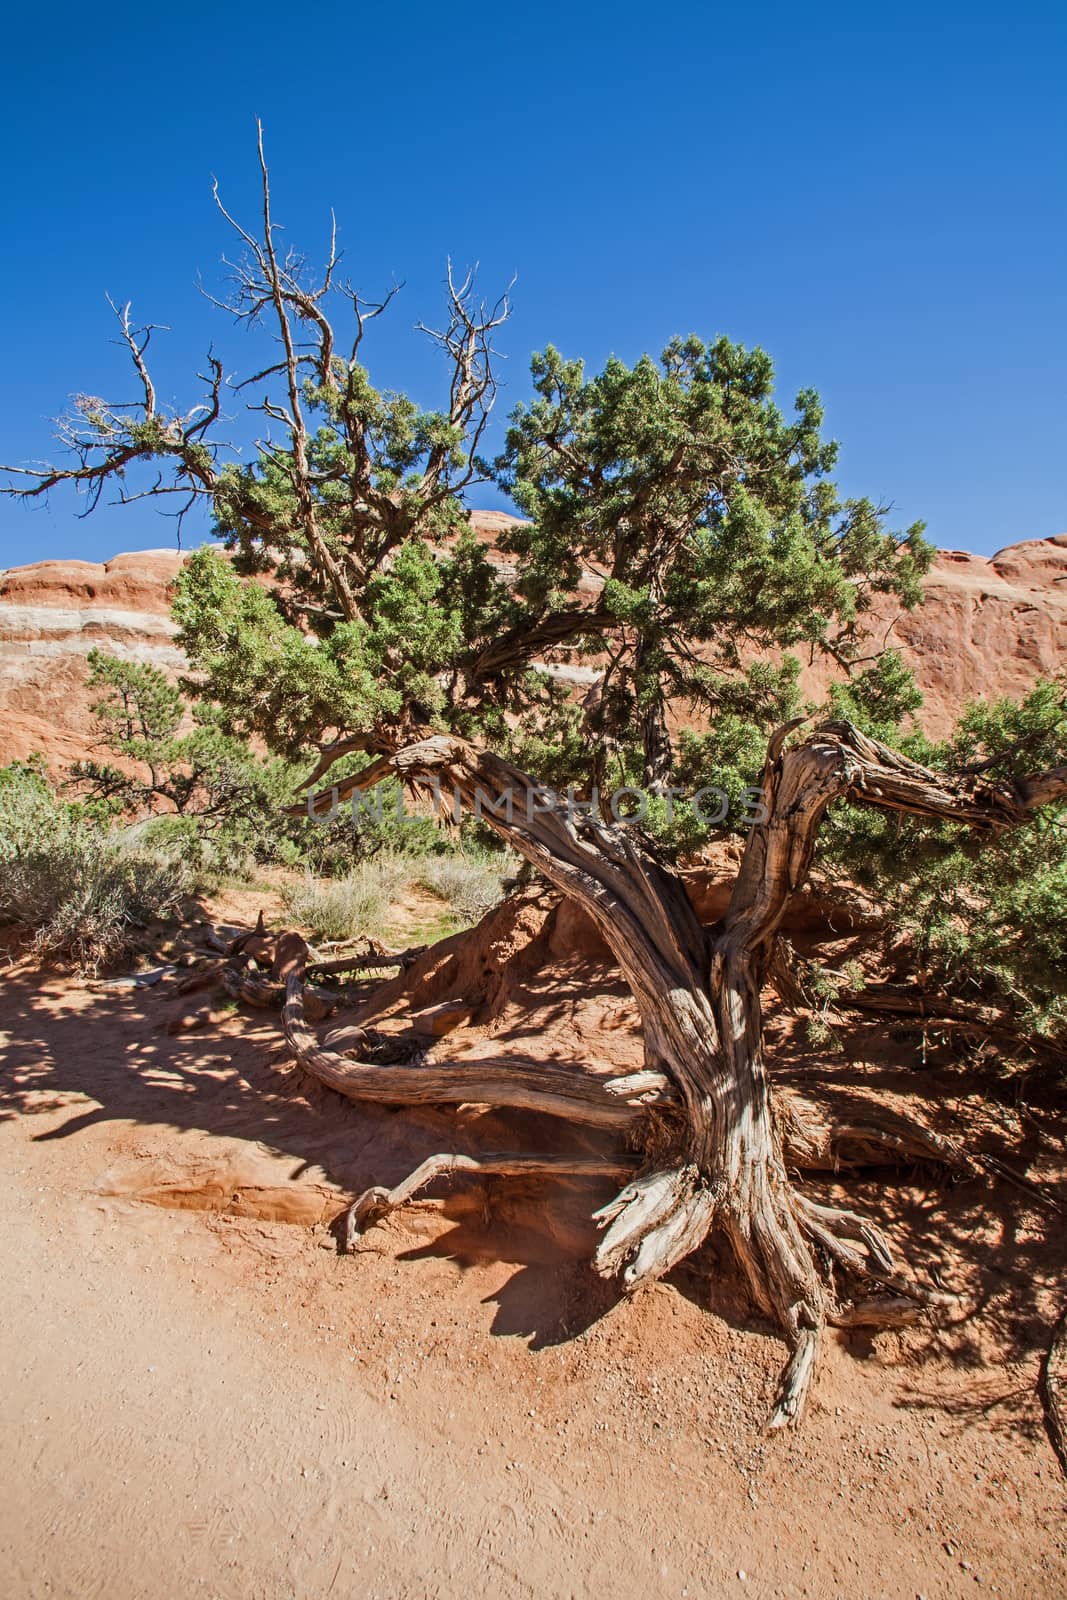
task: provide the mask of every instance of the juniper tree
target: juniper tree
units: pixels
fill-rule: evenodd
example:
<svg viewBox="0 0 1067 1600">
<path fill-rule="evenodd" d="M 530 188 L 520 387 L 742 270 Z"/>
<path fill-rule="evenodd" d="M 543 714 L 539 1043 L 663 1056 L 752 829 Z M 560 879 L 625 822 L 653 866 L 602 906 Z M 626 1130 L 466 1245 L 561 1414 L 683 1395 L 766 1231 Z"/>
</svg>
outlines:
<svg viewBox="0 0 1067 1600">
<path fill-rule="evenodd" d="M 628 1136 L 611 1160 L 537 1157 L 440 1158 L 395 1191 L 373 1191 L 353 1209 L 355 1230 L 437 1170 L 625 1172 L 632 1175 L 599 1217 L 606 1228 L 594 1264 L 632 1289 L 663 1274 L 717 1230 L 729 1241 L 759 1308 L 778 1323 L 791 1351 L 774 1420 L 799 1415 L 826 1320 L 883 1323 L 952 1299 L 895 1261 L 885 1237 L 859 1215 L 815 1201 L 789 1170 L 945 1153 L 944 1143 L 873 1106 L 863 1123 L 798 1127 L 772 1097 L 762 1041 L 761 989 L 788 897 L 802 884 L 826 810 L 840 800 L 955 822 L 985 836 L 1000 833 L 1067 789 L 1065 771 L 1007 780 L 928 770 L 841 718 L 797 736 L 797 651 L 827 652 L 846 667 L 864 668 L 864 616 L 877 594 L 915 605 L 930 555 L 919 526 L 894 534 L 881 507 L 838 494 L 817 396 L 802 390 L 789 417 L 775 403 L 769 357 L 724 340 L 682 339 L 631 366 L 615 358 L 592 377 L 550 348 L 533 359 L 533 398 L 516 409 L 497 460 L 484 460 L 496 384 L 492 341 L 508 306 L 478 301 L 472 278 L 448 274 L 445 324 L 429 333 L 443 353 L 447 398 L 435 412 L 372 382 L 362 359 L 368 326 L 393 296 L 370 303 L 343 280 L 335 242 L 318 277 L 293 253 L 280 254 L 261 140 L 262 224 L 252 231 L 219 206 L 240 243 L 231 294 L 220 304 L 268 339 L 261 367 L 235 385 L 265 424 L 250 459 L 227 452 L 222 426 L 223 365 L 209 358 L 206 398 L 182 413 L 161 408 L 147 366 L 148 331 L 118 312 L 141 392 L 133 409 L 80 399 L 60 430 L 75 463 L 29 473 L 28 496 L 71 482 L 95 500 L 106 486 L 206 503 L 224 551 L 197 551 L 181 578 L 176 606 L 182 641 L 226 732 L 260 734 L 275 752 L 310 757 L 309 789 L 343 759 L 355 766 L 330 787 L 342 799 L 392 776 L 415 786 L 449 783 L 469 805 L 490 798 L 489 823 L 558 890 L 583 905 L 614 952 L 643 1016 L 646 1071 L 615 1081 L 582 1065 L 508 1059 L 391 1067 L 323 1048 L 305 1026 L 301 942 L 287 945 L 285 1029 L 300 1060 L 328 1084 L 358 1099 L 492 1103 L 541 1110 Z M 668 858 L 641 829 L 572 810 L 544 787 L 642 781 L 660 795 L 731 750 L 747 761 L 760 741 L 765 818 L 750 829 L 728 914 L 713 930 L 702 927 Z M 526 519 L 500 541 L 511 572 L 496 564 L 465 523 L 464 497 L 489 476 L 509 491 Z M 858 672 L 850 692 L 858 706 L 902 695 L 893 662 Z M 583 700 L 558 670 L 561 660 L 592 666 L 595 682 Z M 159 474 L 142 492 L 126 476 L 137 461 Z M 712 725 L 676 738 L 687 719 Z"/>
</svg>

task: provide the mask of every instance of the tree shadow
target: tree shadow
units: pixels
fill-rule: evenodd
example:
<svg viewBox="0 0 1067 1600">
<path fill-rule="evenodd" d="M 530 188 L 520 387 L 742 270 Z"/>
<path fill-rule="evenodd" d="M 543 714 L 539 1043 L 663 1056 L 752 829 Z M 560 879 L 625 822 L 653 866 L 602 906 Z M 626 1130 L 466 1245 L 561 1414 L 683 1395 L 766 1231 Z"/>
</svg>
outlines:
<svg viewBox="0 0 1067 1600">
<path fill-rule="evenodd" d="M 0 1005 L 0 1119 L 47 1117 L 50 1124 L 31 1137 L 38 1143 L 83 1139 L 95 1129 L 121 1124 L 136 1128 L 138 1155 L 155 1143 L 178 1168 L 233 1139 L 282 1160 L 281 1183 L 322 1182 L 336 1189 L 335 1215 L 342 1215 L 350 1199 L 372 1185 L 394 1186 L 430 1155 L 443 1151 L 529 1150 L 612 1149 L 610 1139 L 581 1128 L 572 1135 L 560 1121 L 545 1115 L 478 1108 L 393 1107 L 350 1101 L 312 1079 L 293 1062 L 275 1016 L 260 1012 L 233 1012 L 192 1033 L 167 1034 L 162 1025 L 182 1007 L 157 990 L 116 993 L 21 974 L 6 981 Z M 572 1336 L 601 1314 L 591 1302 L 587 1312 L 576 1283 L 589 1279 L 597 1307 L 614 1294 L 587 1267 L 594 1236 L 589 1214 L 613 1191 L 614 1183 L 528 1179 L 518 1184 L 492 1180 L 478 1185 L 445 1177 L 428 1187 L 419 1200 L 433 1200 L 432 1225 L 441 1235 L 397 1256 L 403 1261 L 439 1256 L 467 1267 L 486 1262 L 516 1263 L 513 1279 L 493 1294 L 500 1300 L 493 1333 L 528 1336 L 536 1349 Z M 70 1115 L 55 1125 L 51 1119 L 68 1107 Z M 584 1246 L 584 1264 L 574 1257 Z"/>
<path fill-rule="evenodd" d="M 236 1011 L 193 1033 L 167 1034 L 160 1026 L 180 1006 L 156 990 L 114 993 L 19 974 L 6 980 L 0 1001 L 0 1118 L 71 1115 L 35 1136 L 43 1143 L 76 1139 L 105 1124 L 132 1124 L 150 1140 L 151 1130 L 242 1141 L 285 1159 L 285 1181 L 318 1180 L 334 1188 L 338 1214 L 350 1197 L 375 1184 L 394 1185 L 432 1154 L 443 1151 L 611 1149 L 610 1139 L 548 1117 L 479 1108 L 399 1108 L 351 1102 L 314 1081 L 294 1064 L 273 1014 Z M 834 1179 L 804 1180 L 805 1190 L 850 1204 L 879 1224 L 920 1277 L 932 1270 L 967 1293 L 970 1310 L 942 1327 L 916 1328 L 887 1343 L 852 1333 L 845 1344 L 857 1359 L 891 1362 L 911 1385 L 900 1402 L 922 1404 L 913 1376 L 931 1357 L 975 1373 L 991 1359 L 1030 1362 L 1043 1351 L 1062 1265 L 1061 1218 L 1037 1208 L 1024 1192 L 983 1178 L 953 1184 L 930 1170 L 885 1168 L 849 1175 L 847 1189 Z M 587 1263 L 596 1238 L 589 1216 L 616 1185 L 535 1180 L 479 1185 L 444 1178 L 424 1193 L 435 1200 L 437 1237 L 399 1253 L 401 1261 L 442 1256 L 464 1267 L 488 1261 L 515 1263 L 515 1273 L 491 1295 L 494 1335 L 526 1338 L 535 1350 L 570 1340 L 590 1327 L 620 1298 L 617 1289 L 597 1278 Z M 959 1094 L 959 1077 L 932 1072 L 918 1078 L 885 1061 L 816 1060 L 786 1048 L 773 1053 L 774 1078 L 818 1098 L 859 1092 L 906 1097 L 938 1127 L 946 1094 Z M 679 1292 L 736 1327 L 777 1336 L 756 1318 L 725 1247 L 713 1241 L 669 1277 Z M 629 992 L 609 974 L 583 973 L 529 988 L 541 1010 L 514 1025 L 507 1016 L 493 1042 L 504 1048 L 535 1035 L 544 1040 L 545 1009 L 559 1007 L 552 1026 L 563 1026 L 572 999 L 625 1004 Z M 1048 1141 L 1039 1125 L 1018 1143 L 987 1129 L 987 1141 L 1024 1167 Z M 1063 1172 L 1041 1179 L 1067 1205 Z M 159 1139 L 179 1161 L 184 1143 Z"/>
</svg>

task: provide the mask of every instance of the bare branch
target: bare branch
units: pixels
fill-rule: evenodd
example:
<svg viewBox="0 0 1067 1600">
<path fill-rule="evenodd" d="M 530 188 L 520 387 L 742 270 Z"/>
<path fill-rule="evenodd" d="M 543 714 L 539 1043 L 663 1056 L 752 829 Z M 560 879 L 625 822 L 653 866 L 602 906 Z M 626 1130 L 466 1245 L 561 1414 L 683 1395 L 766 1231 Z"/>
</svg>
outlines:
<svg viewBox="0 0 1067 1600">
<path fill-rule="evenodd" d="M 451 259 L 447 260 L 447 279 L 449 319 L 444 329 L 434 329 L 420 322 L 418 326 L 448 357 L 452 365 L 448 419 L 450 429 L 466 443 L 466 469 L 457 482 L 446 483 L 446 470 L 454 447 L 447 439 L 432 448 L 419 490 L 432 500 L 468 487 L 475 477 L 474 459 L 494 405 L 497 389 L 491 333 L 508 319 L 511 310 L 509 296 L 515 278 L 491 308 L 485 301 L 475 302 L 473 295 L 477 267 L 470 268 L 461 283 L 457 284 Z"/>
<path fill-rule="evenodd" d="M 475 458 L 495 397 L 491 335 L 510 312 L 506 293 L 491 307 L 475 301 L 473 270 L 460 279 L 448 263 L 448 322 L 433 336 L 448 355 L 452 366 L 447 415 L 422 445 L 422 476 L 410 477 L 411 463 L 380 421 L 393 402 L 370 388 L 358 358 L 367 328 L 391 303 L 402 285 L 396 283 L 376 301 L 339 279 L 342 256 L 333 212 L 324 272 L 312 276 L 301 253 L 282 246 L 274 213 L 262 122 L 256 123 L 261 199 L 260 226 L 248 228 L 224 203 L 217 178 L 211 185 L 215 207 L 240 244 L 230 262 L 231 289 L 224 297 L 200 291 L 243 326 L 263 331 L 277 346 L 248 376 L 232 383 L 235 392 L 253 390 L 245 405 L 284 431 L 284 439 L 256 440 L 263 461 L 286 476 L 295 502 L 265 514 L 261 498 L 232 481 L 222 520 L 237 542 L 275 534 L 279 549 L 302 544 L 328 609 L 351 621 L 359 617 L 363 586 L 400 542 L 421 528 L 435 508 L 475 480 Z M 219 453 L 225 446 L 213 436 L 220 419 L 224 369 L 212 351 L 200 377 L 206 389 L 202 403 L 181 411 L 162 408 L 147 360 L 154 325 L 135 326 L 130 304 L 108 299 L 138 380 L 139 398 L 115 403 L 81 396 L 55 426 L 59 442 L 74 460 L 13 467 L 5 492 L 31 499 L 68 482 L 86 497 L 87 515 L 99 502 L 105 483 L 117 480 L 117 504 L 178 494 L 186 511 L 189 496 L 214 496 L 220 488 Z M 139 462 L 170 463 L 147 487 L 127 487 L 125 475 Z M 339 293 L 355 326 L 336 332 L 328 301 Z M 343 449 L 319 456 L 321 413 Z"/>
<path fill-rule="evenodd" d="M 132 327 L 130 318 L 131 302 L 126 302 L 120 310 L 108 294 L 107 300 L 120 324 L 124 342 L 128 348 L 144 388 L 144 412 L 146 419 L 154 416 L 156 407 L 155 390 L 144 359 L 144 354 L 148 347 L 154 325 L 148 324 L 142 329 L 136 330 Z"/>
</svg>

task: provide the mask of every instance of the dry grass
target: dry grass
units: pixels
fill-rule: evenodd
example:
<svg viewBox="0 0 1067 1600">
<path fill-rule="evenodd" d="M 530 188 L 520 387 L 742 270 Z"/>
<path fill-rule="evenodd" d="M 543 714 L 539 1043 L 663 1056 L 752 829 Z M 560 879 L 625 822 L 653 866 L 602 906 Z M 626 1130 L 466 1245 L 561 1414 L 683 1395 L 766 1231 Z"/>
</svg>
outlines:
<svg viewBox="0 0 1067 1600">
<path fill-rule="evenodd" d="M 412 875 L 413 864 L 398 857 L 382 855 L 361 863 L 343 878 L 318 880 L 309 876 L 283 891 L 283 899 L 296 920 L 319 938 L 329 941 L 340 941 L 380 932 L 390 907 Z"/>
<path fill-rule="evenodd" d="M 471 923 L 476 922 L 501 899 L 503 878 L 511 868 L 511 863 L 499 857 L 486 857 L 470 855 L 454 855 L 428 858 L 418 863 L 414 881 L 449 905 L 458 918 Z"/>
<path fill-rule="evenodd" d="M 468 854 L 422 858 L 382 853 L 358 865 L 342 879 L 316 879 L 308 876 L 283 892 L 285 903 L 295 919 L 320 939 L 337 942 L 382 932 L 389 919 L 390 909 L 408 888 L 418 887 L 432 894 L 449 908 L 451 927 L 477 922 L 502 896 L 502 879 L 511 864 L 499 857 L 485 857 Z"/>
</svg>

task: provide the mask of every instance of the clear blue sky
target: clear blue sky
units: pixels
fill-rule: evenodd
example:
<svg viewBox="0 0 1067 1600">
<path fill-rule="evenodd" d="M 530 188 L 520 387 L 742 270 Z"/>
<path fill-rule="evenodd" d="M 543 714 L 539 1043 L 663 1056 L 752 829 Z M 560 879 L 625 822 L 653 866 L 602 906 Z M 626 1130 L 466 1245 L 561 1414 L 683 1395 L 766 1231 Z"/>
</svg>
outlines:
<svg viewBox="0 0 1067 1600">
<path fill-rule="evenodd" d="M 49 419 L 76 389 L 122 399 L 127 383 L 103 296 L 132 297 L 141 315 L 172 327 L 157 351 L 161 395 L 186 400 L 189 375 L 212 337 L 236 367 L 243 342 L 196 294 L 196 276 L 217 285 L 227 237 L 209 197 L 212 173 L 237 211 L 254 207 L 254 115 L 265 119 L 278 216 L 309 252 L 324 246 L 329 205 L 336 207 L 350 275 L 369 292 L 401 277 L 407 286 L 367 351 L 374 377 L 435 404 L 441 370 L 412 327 L 437 312 L 445 256 L 479 262 L 486 289 L 518 273 L 515 317 L 504 332 L 504 409 L 526 394 L 528 354 L 550 341 L 591 363 L 658 350 L 674 332 L 724 333 L 772 352 L 784 400 L 805 384 L 822 391 L 847 491 L 893 500 L 900 524 L 922 516 L 939 545 L 982 551 L 1067 529 L 1067 126 L 1067 13 L 1061 4 L 715 5 L 433 3 L 93 8 L 19 5 L 6 20 L 3 77 L 5 246 L 0 261 L 5 326 L 0 460 L 45 456 Z M 174 542 L 174 526 L 145 505 L 77 521 L 74 497 L 56 491 L 46 509 L 0 501 L 0 567 L 54 555 L 92 558 Z"/>
</svg>

